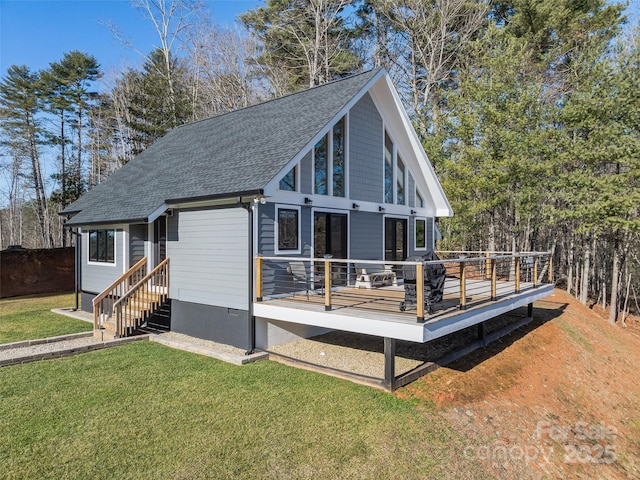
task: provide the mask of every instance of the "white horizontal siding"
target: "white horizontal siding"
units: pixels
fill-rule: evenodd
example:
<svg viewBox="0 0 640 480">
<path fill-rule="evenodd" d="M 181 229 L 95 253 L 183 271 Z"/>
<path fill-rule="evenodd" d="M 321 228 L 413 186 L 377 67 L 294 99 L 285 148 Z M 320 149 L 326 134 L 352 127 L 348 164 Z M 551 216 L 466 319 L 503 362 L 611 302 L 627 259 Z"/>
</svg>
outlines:
<svg viewBox="0 0 640 480">
<path fill-rule="evenodd" d="M 246 210 L 237 208 L 189 211 L 179 211 L 174 214 L 177 218 L 177 232 L 169 234 L 168 249 L 170 260 L 170 297 L 182 301 L 238 309 L 248 309 L 248 245 L 247 241 L 248 217 Z"/>
</svg>

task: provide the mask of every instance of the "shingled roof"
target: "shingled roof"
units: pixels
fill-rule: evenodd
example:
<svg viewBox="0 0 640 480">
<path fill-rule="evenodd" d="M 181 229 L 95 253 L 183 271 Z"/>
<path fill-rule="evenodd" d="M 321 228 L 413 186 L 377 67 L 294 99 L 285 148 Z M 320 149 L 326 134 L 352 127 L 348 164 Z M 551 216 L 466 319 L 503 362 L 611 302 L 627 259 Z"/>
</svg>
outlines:
<svg viewBox="0 0 640 480">
<path fill-rule="evenodd" d="M 82 225 L 145 222 L 164 205 L 180 200 L 258 194 L 355 96 L 359 94 L 381 70 L 377 69 L 239 110 L 175 128 L 100 184 L 94 187 L 60 214 L 75 214 L 66 225 Z"/>
</svg>

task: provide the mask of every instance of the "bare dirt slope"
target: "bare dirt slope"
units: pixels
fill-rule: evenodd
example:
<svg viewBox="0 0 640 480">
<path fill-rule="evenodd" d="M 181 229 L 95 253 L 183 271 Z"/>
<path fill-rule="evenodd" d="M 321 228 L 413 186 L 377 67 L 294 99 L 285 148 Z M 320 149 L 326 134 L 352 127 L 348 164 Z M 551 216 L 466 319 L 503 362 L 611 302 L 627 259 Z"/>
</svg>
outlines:
<svg viewBox="0 0 640 480">
<path fill-rule="evenodd" d="M 461 455 L 481 460 L 490 474 L 499 478 L 602 478 L 607 479 L 640 478 L 640 331 L 637 322 L 629 322 L 629 328 L 610 325 L 606 320 L 562 291 L 556 290 L 554 295 L 535 305 L 534 320 L 530 325 L 495 343 L 427 376 L 399 391 L 399 395 L 435 403 L 454 428 L 463 433 L 469 441 Z"/>
</svg>

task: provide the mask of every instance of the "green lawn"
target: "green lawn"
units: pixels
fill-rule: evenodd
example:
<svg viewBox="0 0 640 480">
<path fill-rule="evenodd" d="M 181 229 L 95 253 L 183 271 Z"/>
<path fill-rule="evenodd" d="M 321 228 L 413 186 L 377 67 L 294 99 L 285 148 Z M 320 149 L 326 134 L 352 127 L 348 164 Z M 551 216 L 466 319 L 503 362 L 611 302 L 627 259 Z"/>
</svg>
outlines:
<svg viewBox="0 0 640 480">
<path fill-rule="evenodd" d="M 45 296 L 12 298 L 0 300 L 0 344 L 24 340 L 42 338 L 91 330 L 93 328 L 91 324 L 83 321 L 52 313 L 50 309 L 74 306 L 74 295 L 70 294 Z"/>
<path fill-rule="evenodd" d="M 237 366 L 146 341 L 66 358 L 0 368 L 0 479 L 170 478 L 243 479 L 451 478 L 483 478 L 481 466 L 463 458 L 465 440 L 449 429 L 432 409 L 364 386 L 267 361 Z"/>
</svg>

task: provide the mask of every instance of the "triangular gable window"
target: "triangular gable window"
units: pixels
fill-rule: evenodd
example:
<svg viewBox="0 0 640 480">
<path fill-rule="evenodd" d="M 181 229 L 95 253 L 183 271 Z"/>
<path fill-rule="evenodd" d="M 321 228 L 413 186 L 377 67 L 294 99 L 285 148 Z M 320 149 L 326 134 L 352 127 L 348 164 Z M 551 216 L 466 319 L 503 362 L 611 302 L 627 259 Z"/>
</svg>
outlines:
<svg viewBox="0 0 640 480">
<path fill-rule="evenodd" d="M 295 166 L 279 181 L 279 190 L 288 191 L 293 191 L 293 192 L 297 191 L 297 166 Z"/>
</svg>

